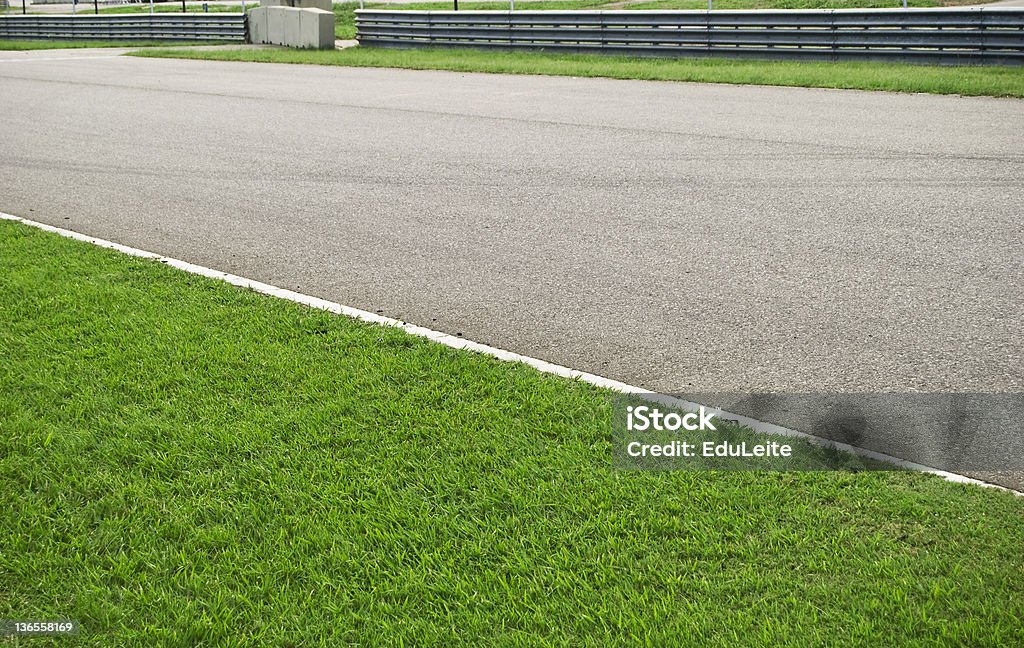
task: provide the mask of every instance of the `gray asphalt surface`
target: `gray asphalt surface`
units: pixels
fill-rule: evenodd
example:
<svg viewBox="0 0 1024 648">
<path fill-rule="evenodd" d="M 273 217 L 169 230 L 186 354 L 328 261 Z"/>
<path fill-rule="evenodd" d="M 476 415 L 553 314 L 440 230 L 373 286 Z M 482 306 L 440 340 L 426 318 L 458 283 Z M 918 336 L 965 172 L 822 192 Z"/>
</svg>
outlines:
<svg viewBox="0 0 1024 648">
<path fill-rule="evenodd" d="M 104 51 L 0 54 L 0 210 L 302 291 L 663 392 L 1024 392 L 1024 252 L 1024 100 L 839 91 L 118 58 Z M 1020 417 L 987 431 L 975 468 L 1020 469 L 1024 446 Z M 861 444 L 915 459 L 914 443 L 888 444 L 883 433 L 860 435 Z"/>
</svg>

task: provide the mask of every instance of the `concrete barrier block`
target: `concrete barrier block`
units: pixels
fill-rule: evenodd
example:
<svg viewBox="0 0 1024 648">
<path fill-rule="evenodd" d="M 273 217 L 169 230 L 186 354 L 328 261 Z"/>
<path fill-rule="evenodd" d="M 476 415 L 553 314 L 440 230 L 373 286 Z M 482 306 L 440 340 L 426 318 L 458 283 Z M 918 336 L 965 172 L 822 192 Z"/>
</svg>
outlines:
<svg viewBox="0 0 1024 648">
<path fill-rule="evenodd" d="M 281 45 L 285 45 L 285 33 L 284 26 L 285 20 L 284 15 L 286 11 L 296 11 L 289 8 L 278 6 L 265 7 L 267 18 L 267 35 L 266 42 L 273 44 Z"/>
<path fill-rule="evenodd" d="M 293 6 L 297 8 L 310 9 L 318 9 L 331 12 L 333 7 L 332 0 L 290 0 L 293 2 Z"/>
<path fill-rule="evenodd" d="M 283 7 L 276 9 L 283 13 L 283 41 L 281 44 L 292 47 L 296 47 L 300 46 L 301 40 L 301 15 L 304 10 L 292 8 Z"/>
<path fill-rule="evenodd" d="M 334 49 L 334 17 L 333 12 L 319 9 L 302 9 L 300 19 L 301 35 L 299 46 L 305 48 Z"/>
<path fill-rule="evenodd" d="M 256 43 L 262 44 L 269 43 L 268 36 L 267 8 L 256 8 L 249 11 L 248 15 L 249 35 L 249 42 Z"/>
<path fill-rule="evenodd" d="M 335 47 L 336 36 L 335 32 L 336 20 L 332 9 L 321 12 L 317 12 L 318 20 L 318 27 L 320 42 L 319 49 L 329 49 L 333 50 Z"/>
</svg>

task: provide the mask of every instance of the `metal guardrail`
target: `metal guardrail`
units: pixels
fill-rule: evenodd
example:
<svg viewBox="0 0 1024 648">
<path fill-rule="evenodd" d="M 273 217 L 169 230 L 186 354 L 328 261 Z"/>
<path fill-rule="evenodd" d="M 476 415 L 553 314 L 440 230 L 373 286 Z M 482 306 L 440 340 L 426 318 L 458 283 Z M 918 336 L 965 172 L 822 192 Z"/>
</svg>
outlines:
<svg viewBox="0 0 1024 648">
<path fill-rule="evenodd" d="M 0 17 L 0 39 L 25 40 L 45 39 L 106 40 L 229 41 L 245 42 L 246 38 L 246 16 L 241 13 L 155 13 L 150 14 L 98 15 L 32 15 Z"/>
<path fill-rule="evenodd" d="M 906 9 L 723 11 L 440 11 L 356 10 L 357 38 L 361 45 L 401 48 L 422 47 L 461 47 L 507 49 L 539 49 L 569 52 L 595 52 L 627 55 L 729 57 L 818 60 L 876 60 L 947 64 L 1024 64 L 1024 9 L 999 7 L 974 9 Z"/>
</svg>

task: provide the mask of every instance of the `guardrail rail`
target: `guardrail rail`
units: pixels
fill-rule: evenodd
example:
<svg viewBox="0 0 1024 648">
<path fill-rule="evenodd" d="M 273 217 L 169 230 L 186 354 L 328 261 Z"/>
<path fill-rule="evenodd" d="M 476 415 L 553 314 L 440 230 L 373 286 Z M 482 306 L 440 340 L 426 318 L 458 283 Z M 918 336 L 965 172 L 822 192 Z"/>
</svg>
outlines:
<svg viewBox="0 0 1024 648">
<path fill-rule="evenodd" d="M 238 13 L 155 13 L 151 14 L 86 15 L 20 15 L 0 17 L 0 39 L 21 40 L 52 39 L 97 40 L 157 40 L 180 41 L 227 41 L 246 42 L 246 15 Z"/>
<path fill-rule="evenodd" d="M 871 60 L 950 64 L 1024 64 L 1024 9 L 996 7 L 965 9 L 886 9 L 703 11 L 440 11 L 356 10 L 357 38 L 361 45 L 398 48 L 429 47 L 462 47 L 498 49 L 540 49 L 554 51 L 678 57 L 687 56 L 822 60 Z"/>
</svg>

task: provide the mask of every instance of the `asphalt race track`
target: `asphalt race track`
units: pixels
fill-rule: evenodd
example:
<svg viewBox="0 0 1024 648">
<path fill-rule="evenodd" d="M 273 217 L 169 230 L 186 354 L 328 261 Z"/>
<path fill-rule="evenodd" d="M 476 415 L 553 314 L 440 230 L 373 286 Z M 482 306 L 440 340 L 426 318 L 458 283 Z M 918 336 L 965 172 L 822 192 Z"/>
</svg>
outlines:
<svg viewBox="0 0 1024 648">
<path fill-rule="evenodd" d="M 800 89 L 141 59 L 88 51 L 0 52 L 0 210 L 301 291 L 568 366 L 670 393 L 1024 392 L 1024 100 Z M 1008 415 L 966 446 L 975 473 L 1024 469 L 1024 424 Z M 869 426 L 856 438 L 866 446 L 921 460 L 913 442 L 892 444 Z"/>
</svg>

